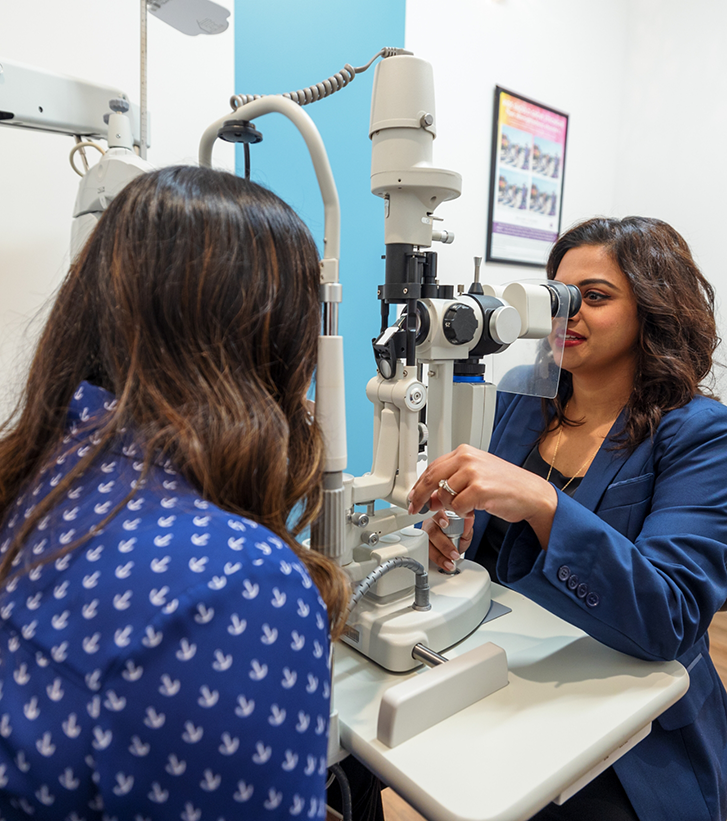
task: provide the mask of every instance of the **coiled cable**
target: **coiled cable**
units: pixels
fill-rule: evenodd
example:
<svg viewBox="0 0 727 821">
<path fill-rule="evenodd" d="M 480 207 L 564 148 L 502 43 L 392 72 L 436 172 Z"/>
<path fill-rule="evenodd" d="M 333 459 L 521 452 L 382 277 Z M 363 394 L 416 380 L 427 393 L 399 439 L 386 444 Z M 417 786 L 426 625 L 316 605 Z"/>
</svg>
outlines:
<svg viewBox="0 0 727 821">
<path fill-rule="evenodd" d="M 376 54 L 364 66 L 356 67 L 347 64 L 339 71 L 321 82 L 301 90 L 285 93 L 281 95 L 302 106 L 312 103 L 325 98 L 342 89 L 355 79 L 356 75 L 365 72 L 378 57 L 385 58 L 400 55 L 408 55 L 412 53 L 401 48 L 384 47 Z M 230 104 L 233 111 L 250 102 L 267 95 L 238 94 L 231 97 Z"/>
</svg>

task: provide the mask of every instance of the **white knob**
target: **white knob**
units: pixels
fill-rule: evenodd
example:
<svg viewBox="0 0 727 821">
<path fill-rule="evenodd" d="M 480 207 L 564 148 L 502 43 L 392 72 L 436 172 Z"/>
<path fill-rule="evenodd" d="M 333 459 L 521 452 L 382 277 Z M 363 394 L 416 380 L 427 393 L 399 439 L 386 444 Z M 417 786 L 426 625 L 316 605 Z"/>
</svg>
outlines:
<svg viewBox="0 0 727 821">
<path fill-rule="evenodd" d="M 418 382 L 414 382 L 410 386 L 405 397 L 405 403 L 407 408 L 412 411 L 419 411 L 426 403 L 426 389 L 422 383 Z"/>
<path fill-rule="evenodd" d="M 520 315 L 518 311 L 512 306 L 506 305 L 495 309 L 490 318 L 489 327 L 490 334 L 494 341 L 504 345 L 509 345 L 519 338 L 522 327 Z"/>
</svg>

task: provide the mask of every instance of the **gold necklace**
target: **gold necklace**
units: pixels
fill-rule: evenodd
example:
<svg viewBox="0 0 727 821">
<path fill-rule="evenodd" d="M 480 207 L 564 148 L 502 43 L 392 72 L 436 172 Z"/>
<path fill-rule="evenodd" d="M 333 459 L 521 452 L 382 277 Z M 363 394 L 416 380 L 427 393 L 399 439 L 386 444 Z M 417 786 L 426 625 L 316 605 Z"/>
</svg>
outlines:
<svg viewBox="0 0 727 821">
<path fill-rule="evenodd" d="M 583 469 L 588 467 L 595 457 L 600 448 L 600 444 L 595 452 L 582 464 L 576 472 L 566 483 L 561 489 L 564 492 L 567 488 Z M 553 456 L 551 460 L 546 480 L 549 481 L 553 470 L 561 439 L 563 424 L 560 424 Z M 568 415 L 567 414 L 568 403 L 564 410 L 564 416 Z"/>
</svg>

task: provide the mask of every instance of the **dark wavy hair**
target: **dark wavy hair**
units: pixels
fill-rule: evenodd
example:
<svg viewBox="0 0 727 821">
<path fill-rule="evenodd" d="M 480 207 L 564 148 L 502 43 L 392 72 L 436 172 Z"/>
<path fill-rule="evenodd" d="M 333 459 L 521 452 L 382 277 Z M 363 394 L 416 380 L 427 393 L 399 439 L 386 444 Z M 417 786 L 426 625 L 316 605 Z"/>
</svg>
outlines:
<svg viewBox="0 0 727 821">
<path fill-rule="evenodd" d="M 266 526 L 286 541 L 307 567 L 328 607 L 333 635 L 337 634 L 349 593 L 341 570 L 321 555 L 301 548 L 293 538 L 318 514 L 322 496 L 323 435 L 310 413 L 306 396 L 315 368 L 320 321 L 318 252 L 306 227 L 293 211 L 269 190 L 226 173 L 188 166 L 165 168 L 136 178 L 116 196 L 62 284 L 36 350 L 25 389 L 15 413 L 0 430 L 0 521 L 24 486 L 61 445 L 69 402 L 80 381 L 87 380 L 112 392 L 119 401 L 105 419 L 96 443 L 56 488 L 34 510 L 0 564 L 0 582 L 6 582 L 26 536 L 92 462 L 125 429 L 133 430 L 146 452 L 145 473 L 157 457 L 169 458 L 205 499 L 230 512 L 244 515 Z M 75 548 L 93 535 L 88 534 L 71 546 Z"/>
<path fill-rule="evenodd" d="M 634 387 L 627 405 L 624 429 L 619 436 L 617 446 L 632 449 L 653 435 L 665 413 L 685 405 L 697 394 L 715 397 L 712 390 L 712 368 L 714 352 L 720 342 L 714 315 L 715 292 L 697 266 L 686 242 L 679 233 L 666 223 L 658 219 L 631 216 L 621 219 L 597 217 L 577 224 L 558 238 L 550 253 L 546 268 L 548 279 L 554 279 L 565 254 L 572 249 L 585 246 L 603 247 L 627 279 L 637 302 L 637 315 L 640 325 Z M 565 407 L 572 392 L 571 376 L 564 371 L 563 388 L 554 400 L 544 400 L 543 409 L 548 426 L 577 423 L 566 418 Z"/>
</svg>

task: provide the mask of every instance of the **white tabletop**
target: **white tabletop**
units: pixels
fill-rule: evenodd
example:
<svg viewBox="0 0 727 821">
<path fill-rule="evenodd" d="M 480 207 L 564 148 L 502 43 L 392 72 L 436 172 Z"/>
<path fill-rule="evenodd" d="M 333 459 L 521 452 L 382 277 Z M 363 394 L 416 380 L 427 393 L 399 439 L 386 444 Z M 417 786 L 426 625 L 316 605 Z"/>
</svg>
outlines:
<svg viewBox="0 0 727 821">
<path fill-rule="evenodd" d="M 484 625 L 445 655 L 451 659 L 487 641 L 506 649 L 509 669 L 509 685 L 393 749 L 376 740 L 380 698 L 388 688 L 425 671 L 426 667 L 407 674 L 391 674 L 340 642 L 335 649 L 334 704 L 339 713 L 342 746 L 356 756 L 430 821 L 524 821 L 613 753 L 683 695 L 688 688 L 688 672 L 677 662 L 646 662 L 612 650 L 517 593 L 493 584 L 491 597 L 513 611 Z"/>
</svg>

